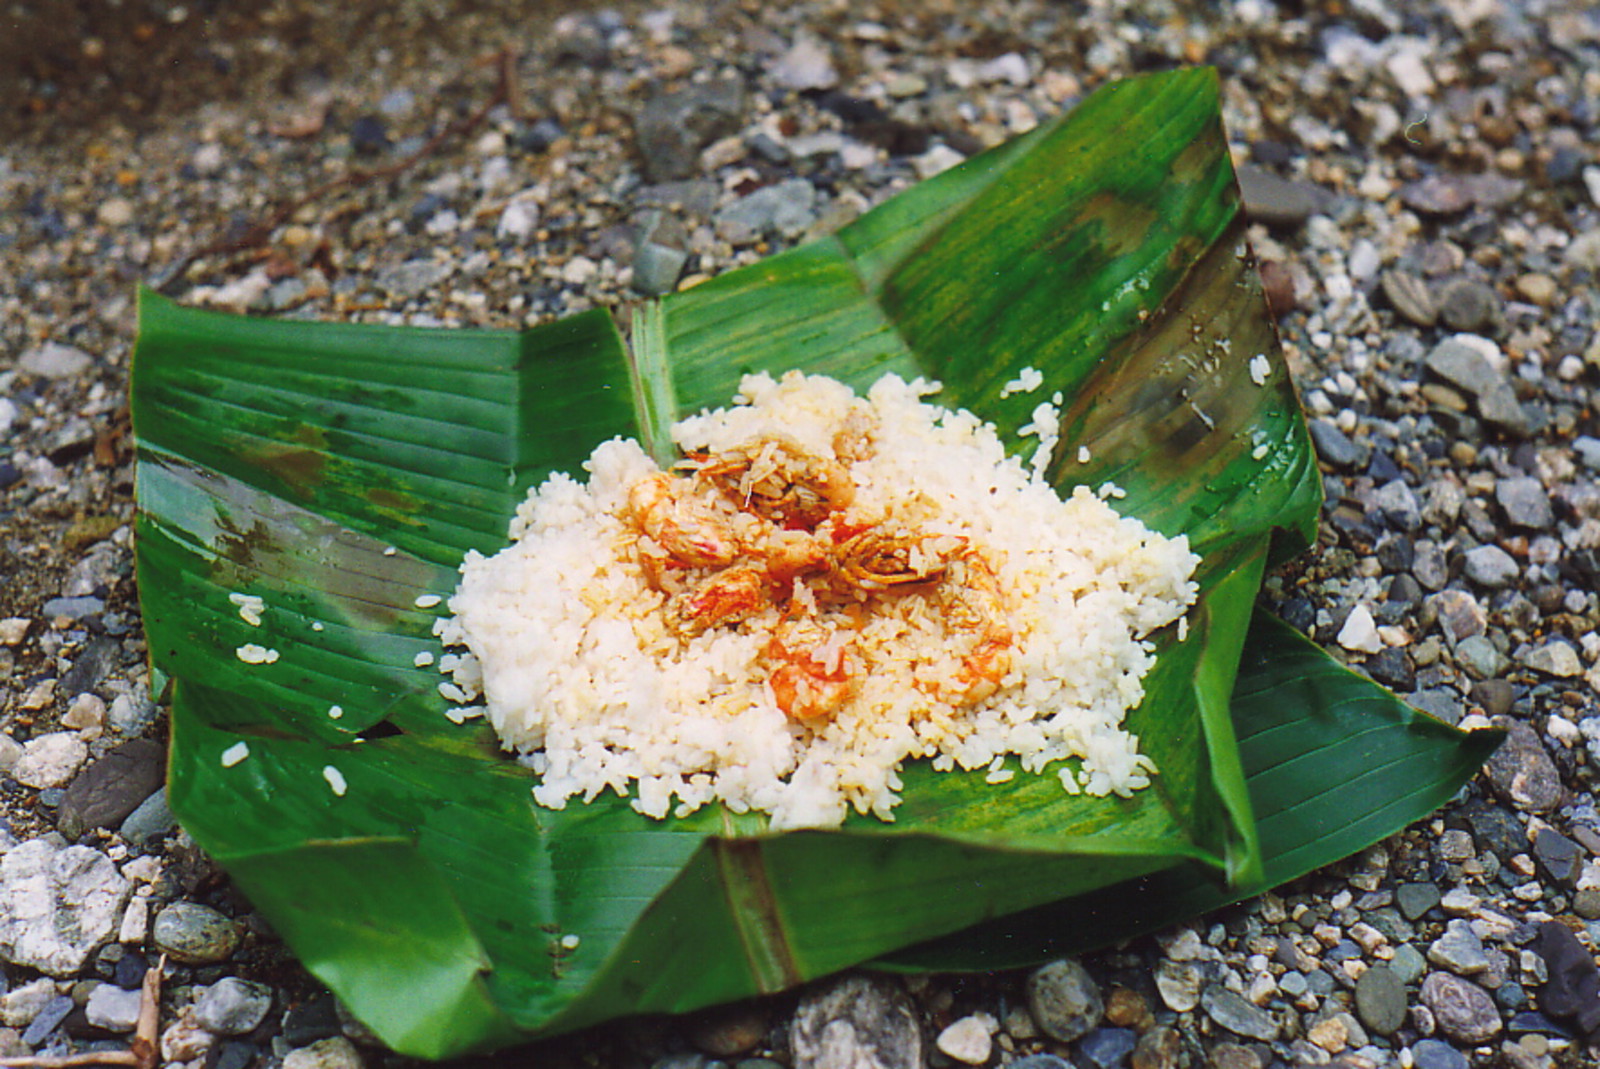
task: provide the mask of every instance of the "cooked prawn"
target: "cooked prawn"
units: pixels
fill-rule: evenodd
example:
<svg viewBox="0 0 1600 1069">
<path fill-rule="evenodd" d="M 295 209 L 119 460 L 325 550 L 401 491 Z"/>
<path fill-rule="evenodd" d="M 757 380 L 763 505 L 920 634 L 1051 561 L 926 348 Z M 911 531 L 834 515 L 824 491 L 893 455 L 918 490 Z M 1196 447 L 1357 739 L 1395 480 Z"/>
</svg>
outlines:
<svg viewBox="0 0 1600 1069">
<path fill-rule="evenodd" d="M 664 472 L 656 472 L 641 478 L 629 488 L 627 505 L 638 528 L 681 564 L 699 567 L 731 564 L 740 555 L 740 545 L 730 529 L 718 519 L 707 505 L 681 492 L 689 483 Z"/>
<path fill-rule="evenodd" d="M 855 486 L 847 468 L 836 461 L 810 454 L 790 439 L 770 435 L 745 446 L 723 452 L 697 463 L 696 476 L 709 482 L 737 505 L 784 527 L 813 530 L 832 513 L 844 510 L 854 501 Z"/>
</svg>

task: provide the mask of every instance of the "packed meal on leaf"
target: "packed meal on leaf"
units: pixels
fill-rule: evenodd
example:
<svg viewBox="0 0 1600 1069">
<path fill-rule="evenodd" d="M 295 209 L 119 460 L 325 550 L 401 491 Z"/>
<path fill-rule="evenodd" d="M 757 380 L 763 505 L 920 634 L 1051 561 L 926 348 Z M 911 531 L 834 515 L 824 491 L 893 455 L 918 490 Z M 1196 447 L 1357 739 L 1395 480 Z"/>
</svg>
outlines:
<svg viewBox="0 0 1600 1069">
<path fill-rule="evenodd" d="M 1079 486 L 1064 500 L 1043 480 L 1055 422 L 1035 416 L 1042 440 L 1029 465 L 1008 455 L 994 427 L 923 401 L 938 385 L 886 376 L 862 399 L 839 381 L 795 373 L 746 376 L 733 406 L 685 418 L 671 429 L 682 459 L 665 471 L 633 440 L 606 441 L 586 461 L 587 484 L 559 473 L 532 492 L 511 525 L 512 544 L 491 558 L 470 554 L 438 632 L 452 652 L 442 660 L 456 696 L 478 701 L 507 749 L 519 752 L 536 775 L 535 800 L 553 809 L 613 789 L 648 816 L 685 815 L 710 802 L 769 813 L 773 828 L 838 826 L 850 809 L 892 820 L 903 761 L 927 757 L 936 769 L 984 770 L 995 784 L 1021 773 L 1055 775 L 1068 793 L 1127 794 L 1148 784 L 1155 769 L 1121 722 L 1142 697 L 1142 678 L 1154 662 L 1151 632 L 1181 620 L 1197 595 L 1186 538 L 1165 538 L 1107 504 L 1116 488 Z"/>
</svg>

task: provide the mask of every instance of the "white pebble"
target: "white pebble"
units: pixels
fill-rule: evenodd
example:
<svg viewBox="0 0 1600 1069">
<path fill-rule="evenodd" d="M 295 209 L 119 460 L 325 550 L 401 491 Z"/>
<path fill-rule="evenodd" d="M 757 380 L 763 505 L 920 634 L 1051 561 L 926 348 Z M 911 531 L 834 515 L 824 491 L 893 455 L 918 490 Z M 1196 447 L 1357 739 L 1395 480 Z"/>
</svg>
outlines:
<svg viewBox="0 0 1600 1069">
<path fill-rule="evenodd" d="M 1337 642 L 1347 650 L 1375 654 L 1383 650 L 1383 644 L 1374 619 L 1369 609 L 1363 604 L 1359 604 L 1351 611 L 1337 637 Z"/>
<path fill-rule="evenodd" d="M 263 647 L 256 644 L 247 644 L 236 649 L 236 656 L 243 662 L 249 664 L 270 664 L 275 662 L 280 658 L 277 650 Z"/>
<path fill-rule="evenodd" d="M 988 1061 L 992 1050 L 992 1034 L 989 1025 L 993 1019 L 986 1014 L 974 1014 L 957 1020 L 943 1030 L 936 1039 L 936 1047 L 943 1053 L 954 1060 L 971 1065 L 981 1065 Z"/>
<path fill-rule="evenodd" d="M 244 761 L 249 755 L 249 747 L 244 741 L 240 741 L 223 750 L 220 760 L 222 767 L 230 768 Z"/>
<path fill-rule="evenodd" d="M 323 777 L 327 782 L 335 795 L 341 797 L 345 795 L 347 788 L 347 783 L 345 777 L 336 767 L 329 765 L 323 768 L 322 773 Z"/>
</svg>

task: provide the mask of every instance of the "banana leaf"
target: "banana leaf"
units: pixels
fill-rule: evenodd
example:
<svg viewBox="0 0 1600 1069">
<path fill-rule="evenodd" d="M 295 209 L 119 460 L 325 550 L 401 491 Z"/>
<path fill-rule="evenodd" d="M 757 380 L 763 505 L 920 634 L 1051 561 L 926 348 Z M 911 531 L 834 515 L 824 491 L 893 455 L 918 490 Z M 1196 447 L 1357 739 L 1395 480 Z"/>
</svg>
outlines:
<svg viewBox="0 0 1600 1069">
<path fill-rule="evenodd" d="M 836 234 L 635 310 L 629 343 L 601 310 L 516 333 L 265 321 L 194 311 L 144 292 L 131 391 L 138 451 L 138 576 L 152 662 L 173 679 L 170 802 L 186 828 L 230 873 L 306 964 L 396 1051 L 438 1058 L 578 1028 L 626 1013 L 685 1010 L 788 986 L 1007 916 L 1170 870 L 1221 894 L 1268 879 L 1231 707 L 1262 569 L 1310 542 L 1322 493 L 1309 441 L 1248 254 L 1211 71 L 1179 71 L 1108 86 L 1059 119 L 898 196 Z M 575 471 L 598 442 L 624 433 L 666 457 L 665 428 L 681 414 L 727 403 L 744 372 L 793 368 L 866 387 L 887 371 L 942 380 L 941 405 L 971 409 L 1027 453 L 1016 433 L 1042 397 L 1062 394 L 1062 443 L 1046 474 L 1058 489 L 1115 482 L 1126 494 L 1118 506 L 1166 534 L 1185 534 L 1203 561 L 1187 638 L 1164 628 L 1144 699 L 1126 721 L 1160 769 L 1154 785 L 1128 799 L 1065 796 L 1054 776 L 1018 776 L 1004 785 L 911 764 L 894 824 L 853 816 L 839 830 L 769 833 L 764 817 L 708 807 L 686 817 L 652 822 L 612 795 L 556 812 L 533 805 L 529 772 L 504 757 L 482 722 L 451 723 L 422 653 L 439 653 L 424 595 L 449 595 L 466 551 L 495 552 L 525 491 L 553 471 Z M 1426 763 L 1464 745 L 1450 733 L 1429 735 L 1412 771 L 1433 787 L 1373 819 L 1392 832 L 1457 783 L 1467 759 Z M 1045 375 L 1039 394 L 1001 396 L 1025 366 Z M 1302 691 L 1313 712 L 1329 705 L 1317 670 Z M 258 623 L 238 603 L 260 598 Z"/>
</svg>

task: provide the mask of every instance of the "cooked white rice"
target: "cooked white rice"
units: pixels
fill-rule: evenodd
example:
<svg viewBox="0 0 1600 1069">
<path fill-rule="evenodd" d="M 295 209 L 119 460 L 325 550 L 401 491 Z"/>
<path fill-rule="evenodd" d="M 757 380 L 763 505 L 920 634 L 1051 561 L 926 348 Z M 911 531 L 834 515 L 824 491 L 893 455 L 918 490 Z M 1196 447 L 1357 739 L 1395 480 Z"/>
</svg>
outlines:
<svg viewBox="0 0 1600 1069">
<path fill-rule="evenodd" d="M 1125 795 L 1148 784 L 1154 768 L 1121 724 L 1154 660 L 1147 634 L 1182 617 L 1197 593 L 1190 577 L 1198 561 L 1183 538 L 1167 539 L 1115 512 L 1086 486 L 1062 501 L 1035 471 L 1008 457 L 992 426 L 921 401 L 938 387 L 886 376 L 862 400 L 837 381 L 791 373 L 778 382 L 764 375 L 745 378 L 735 406 L 687 418 L 673 428 L 674 441 L 690 456 L 719 455 L 757 441 L 782 440 L 812 456 L 847 466 L 854 498 L 835 518 L 844 529 L 893 523 L 981 554 L 1004 613 L 986 626 L 1006 636 L 1005 655 L 982 700 L 963 701 L 975 639 L 971 618 L 942 617 L 926 585 L 856 595 L 854 606 L 817 601 L 827 576 L 800 576 L 747 619 L 697 630 L 674 625 L 682 604 L 640 561 L 655 547 L 628 506 L 629 488 L 660 471 L 633 440 L 601 444 L 586 464 L 588 485 L 558 473 L 529 495 L 511 526 L 512 544 L 490 559 L 469 553 L 439 633 L 446 644 L 469 647 L 440 659 L 452 678 L 440 691 L 460 702 L 482 700 L 504 747 L 522 754 L 538 778 L 534 799 L 551 809 L 613 789 L 650 817 L 684 814 L 717 799 L 735 811 L 766 811 L 774 828 L 838 825 L 850 808 L 891 820 L 903 760 L 928 757 L 938 769 L 986 770 L 992 783 L 1007 780 L 1007 754 L 1027 773 L 1056 772 L 1066 792 Z M 789 717 L 772 681 L 774 636 L 798 615 L 819 635 L 806 670 L 828 661 L 849 697 L 825 716 L 802 720 Z M 840 430 L 870 427 L 870 449 L 836 453 Z M 682 569 L 668 584 L 708 583 L 716 567 Z M 728 524 L 757 522 L 732 501 Z"/>
</svg>

